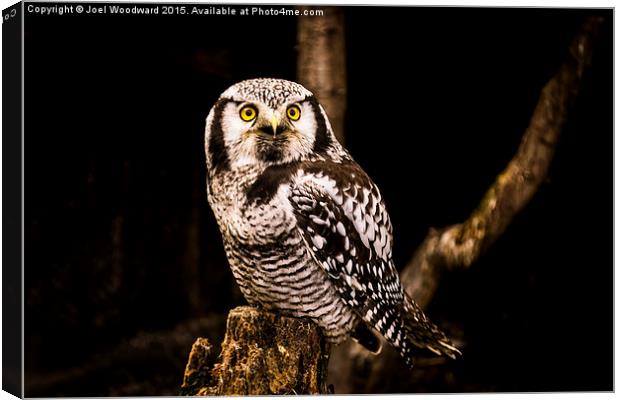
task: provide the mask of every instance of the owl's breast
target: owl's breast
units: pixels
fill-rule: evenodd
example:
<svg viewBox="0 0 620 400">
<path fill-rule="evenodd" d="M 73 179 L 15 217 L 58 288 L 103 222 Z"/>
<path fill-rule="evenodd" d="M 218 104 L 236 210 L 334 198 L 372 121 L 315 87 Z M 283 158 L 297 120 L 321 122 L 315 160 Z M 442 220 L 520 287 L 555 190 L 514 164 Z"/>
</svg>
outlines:
<svg viewBox="0 0 620 400">
<path fill-rule="evenodd" d="M 248 197 L 249 189 L 255 181 L 254 171 L 240 171 L 235 173 L 230 172 L 230 176 L 213 181 L 209 190 L 209 201 L 225 239 L 230 239 L 240 245 L 266 245 L 274 243 L 280 243 L 296 231 L 296 219 L 294 215 L 288 198 L 290 191 L 290 184 L 283 182 L 278 188 L 274 196 L 266 202 L 260 202 Z"/>
<path fill-rule="evenodd" d="M 250 304 L 276 310 L 292 316 L 312 318 L 322 327 L 328 341 L 336 343 L 342 341 L 357 322 L 357 317 L 340 298 L 335 288 L 320 265 L 316 263 L 299 230 L 298 222 L 289 199 L 292 185 L 288 179 L 280 179 L 275 186 L 273 181 L 259 180 L 240 175 L 226 177 L 223 185 L 212 184 L 209 190 L 209 199 L 219 224 L 231 270 L 243 294 Z M 264 182 L 272 185 L 265 188 Z"/>
</svg>

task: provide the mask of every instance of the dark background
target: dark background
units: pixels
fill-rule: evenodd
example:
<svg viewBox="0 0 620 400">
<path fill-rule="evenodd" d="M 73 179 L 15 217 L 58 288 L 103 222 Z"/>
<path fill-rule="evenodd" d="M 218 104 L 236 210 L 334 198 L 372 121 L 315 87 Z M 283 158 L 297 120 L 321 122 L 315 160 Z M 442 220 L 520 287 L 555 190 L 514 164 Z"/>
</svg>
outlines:
<svg viewBox="0 0 620 400">
<path fill-rule="evenodd" d="M 81 396 L 177 394 L 190 346 L 197 335 L 221 341 L 228 309 L 245 303 L 227 266 L 217 227 L 206 199 L 203 142 L 204 121 L 219 93 L 240 79 L 265 76 L 296 79 L 296 17 L 25 15 L 25 390 L 27 396 L 77 395 Z M 543 85 L 558 69 L 583 18 L 594 13 L 608 17 L 584 85 L 559 144 L 547 181 L 492 249 L 467 271 L 447 274 L 428 311 L 432 319 L 459 332 L 465 344 L 463 358 L 408 382 L 387 382 L 374 392 L 612 390 L 613 345 L 612 176 L 612 14 L 610 10 L 346 7 L 347 87 L 346 139 L 349 150 L 382 190 L 394 225 L 396 265 L 403 266 L 429 229 L 463 221 L 515 152 Z"/>
</svg>

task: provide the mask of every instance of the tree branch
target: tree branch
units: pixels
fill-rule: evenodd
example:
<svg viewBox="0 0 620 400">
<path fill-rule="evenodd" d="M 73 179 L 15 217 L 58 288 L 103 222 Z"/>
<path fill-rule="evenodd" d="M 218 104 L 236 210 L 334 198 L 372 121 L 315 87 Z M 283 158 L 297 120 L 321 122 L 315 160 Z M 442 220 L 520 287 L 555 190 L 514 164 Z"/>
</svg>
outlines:
<svg viewBox="0 0 620 400">
<path fill-rule="evenodd" d="M 591 62 L 593 41 L 602 19 L 593 17 L 586 21 L 570 46 L 570 56 L 558 72 L 543 88 L 537 105 L 516 154 L 505 169 L 497 178 L 485 195 L 477 208 L 465 222 L 439 230 L 431 229 L 428 235 L 401 273 L 402 282 L 409 294 L 424 308 L 433 297 L 442 271 L 470 267 L 483 252 L 501 236 L 516 214 L 527 205 L 545 178 L 550 165 L 563 127 L 567 118 L 568 112 L 575 100 L 579 91 L 584 70 Z"/>
<path fill-rule="evenodd" d="M 502 173 L 498 176 L 477 207 L 465 222 L 437 230 L 432 228 L 401 273 L 401 280 L 406 290 L 424 309 L 435 294 L 443 271 L 468 268 L 501 236 L 516 214 L 526 206 L 546 176 L 569 111 L 578 94 L 584 72 L 591 62 L 593 43 L 603 20 L 597 16 L 586 20 L 570 46 L 570 56 L 557 73 L 543 88 L 537 105 L 516 154 Z M 329 372 L 332 379 L 337 378 L 339 392 L 374 392 L 376 386 L 390 379 L 399 379 L 400 375 L 396 377 L 388 366 L 397 361 L 398 353 L 385 344 L 382 353 L 374 357 L 359 345 L 350 341 L 333 351 Z M 402 379 L 409 379 L 403 374 Z"/>
</svg>

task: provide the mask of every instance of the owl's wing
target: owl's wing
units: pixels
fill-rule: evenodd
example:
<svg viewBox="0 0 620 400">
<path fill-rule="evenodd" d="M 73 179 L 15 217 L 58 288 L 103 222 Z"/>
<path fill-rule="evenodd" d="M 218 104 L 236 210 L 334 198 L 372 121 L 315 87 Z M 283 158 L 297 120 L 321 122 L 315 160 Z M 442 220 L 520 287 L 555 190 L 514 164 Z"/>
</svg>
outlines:
<svg viewBox="0 0 620 400">
<path fill-rule="evenodd" d="M 298 228 L 315 259 L 335 282 L 343 298 L 355 306 L 364 306 L 364 302 L 383 294 L 382 301 L 402 301 L 402 293 L 397 273 L 391 261 L 392 233 L 389 217 L 376 187 L 359 167 L 355 168 L 349 167 L 332 176 L 318 172 L 303 174 L 293 183 L 290 199 L 298 224 Z"/>
<path fill-rule="evenodd" d="M 376 329 L 410 359 L 411 353 L 409 343 L 428 348 L 437 353 L 450 353 L 453 348 L 442 332 L 429 321 L 418 307 L 404 292 L 392 260 L 392 228 L 387 211 L 376 186 L 356 163 L 338 165 L 336 170 L 324 167 L 298 175 L 291 188 L 290 201 L 297 219 L 299 231 L 316 262 L 323 268 L 339 292 L 342 299 L 365 321 Z M 448 348 L 437 349 L 443 346 L 437 341 L 446 343 Z"/>
</svg>

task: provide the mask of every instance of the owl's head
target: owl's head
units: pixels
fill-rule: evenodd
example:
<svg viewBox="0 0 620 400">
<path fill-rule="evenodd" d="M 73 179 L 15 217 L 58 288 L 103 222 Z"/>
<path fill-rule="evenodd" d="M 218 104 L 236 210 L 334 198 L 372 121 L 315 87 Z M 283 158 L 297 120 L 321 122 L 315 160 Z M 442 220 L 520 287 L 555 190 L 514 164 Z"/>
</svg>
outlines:
<svg viewBox="0 0 620 400">
<path fill-rule="evenodd" d="M 205 145 L 207 164 L 210 173 L 249 165 L 268 166 L 307 160 L 314 157 L 325 157 L 338 146 L 327 117 L 323 109 L 309 90 L 294 82 L 277 79 L 253 79 L 240 82 L 224 91 L 210 112 L 206 120 Z"/>
</svg>

